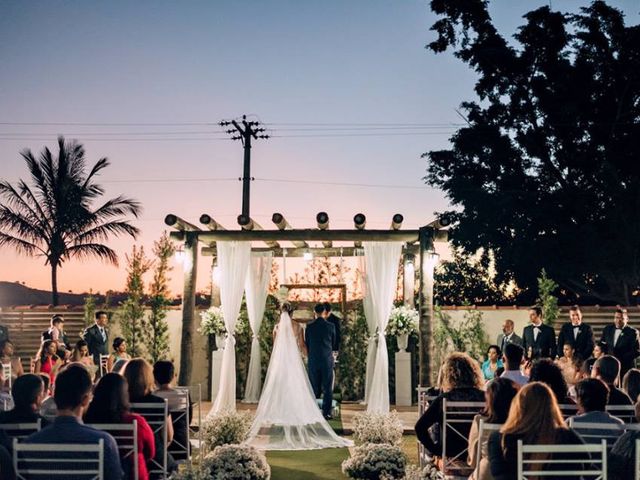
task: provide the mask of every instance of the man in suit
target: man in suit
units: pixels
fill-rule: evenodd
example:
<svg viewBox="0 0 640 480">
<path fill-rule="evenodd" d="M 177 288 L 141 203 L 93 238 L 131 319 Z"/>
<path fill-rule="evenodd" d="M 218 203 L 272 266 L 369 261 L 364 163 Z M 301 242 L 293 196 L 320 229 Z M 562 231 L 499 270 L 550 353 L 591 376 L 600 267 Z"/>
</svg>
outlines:
<svg viewBox="0 0 640 480">
<path fill-rule="evenodd" d="M 108 354 L 108 342 L 109 334 L 107 328 L 108 316 L 106 312 L 102 311 L 97 311 L 95 314 L 95 324 L 84 331 L 83 338 L 87 343 L 90 354 L 93 356 L 94 364 L 98 366 L 100 365 L 100 354 L 104 355 Z"/>
<path fill-rule="evenodd" d="M 335 342 L 333 346 L 334 357 L 336 357 L 340 349 L 341 344 L 341 340 L 340 319 L 335 315 L 332 312 L 331 304 L 328 301 L 323 304 L 325 311 L 325 320 L 332 324 L 334 326 L 335 334 Z"/>
<path fill-rule="evenodd" d="M 561 328 L 557 343 L 558 353 L 558 357 L 563 357 L 563 348 L 565 344 L 571 344 L 574 350 L 574 354 L 579 360 L 583 361 L 589 358 L 592 354 L 594 346 L 593 333 L 591 326 L 582 322 L 582 315 L 579 306 L 575 305 L 569 308 L 569 315 L 570 321 L 564 324 Z"/>
<path fill-rule="evenodd" d="M 527 359 L 531 360 L 539 358 L 555 358 L 556 352 L 556 340 L 555 333 L 552 327 L 542 323 L 542 311 L 541 307 L 535 306 L 529 310 L 529 317 L 531 324 L 525 327 L 523 333 L 523 346 L 525 353 Z"/>
<path fill-rule="evenodd" d="M 71 355 L 71 350 L 68 338 L 64 331 L 64 317 L 59 314 L 55 314 L 51 317 L 50 324 L 50 328 L 42 333 L 41 337 L 41 341 L 50 340 L 55 341 L 57 348 L 57 355 L 64 360 L 68 360 Z"/>
<path fill-rule="evenodd" d="M 332 394 L 333 372 L 334 361 L 333 352 L 333 348 L 335 344 L 335 330 L 332 324 L 325 320 L 323 316 L 325 309 L 322 304 L 317 304 L 314 308 L 315 316 L 315 320 L 309 323 L 305 330 L 305 342 L 308 352 L 308 373 L 310 382 L 317 399 L 322 393 L 322 410 L 323 416 L 327 419 L 331 419 L 332 403 L 333 399 Z"/>
<path fill-rule="evenodd" d="M 502 328 L 502 332 L 497 336 L 497 340 L 496 345 L 500 346 L 501 352 L 504 352 L 507 344 L 515 344 L 521 346 L 523 342 L 521 337 L 517 336 L 514 331 L 514 322 L 510 319 L 506 319 L 503 324 Z"/>
<path fill-rule="evenodd" d="M 618 307 L 615 311 L 614 316 L 614 321 L 612 325 L 608 325 L 603 329 L 601 341 L 606 342 L 609 347 L 609 353 L 618 359 L 621 365 L 621 377 L 623 377 L 628 370 L 634 367 L 635 360 L 640 354 L 640 345 L 638 331 L 634 328 L 628 326 L 628 315 L 626 309 Z"/>
</svg>

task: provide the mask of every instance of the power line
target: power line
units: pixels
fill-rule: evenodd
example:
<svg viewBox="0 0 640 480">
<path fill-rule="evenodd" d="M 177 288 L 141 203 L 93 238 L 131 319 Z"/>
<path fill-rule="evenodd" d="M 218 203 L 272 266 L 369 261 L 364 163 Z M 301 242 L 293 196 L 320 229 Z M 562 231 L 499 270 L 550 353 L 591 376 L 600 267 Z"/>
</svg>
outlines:
<svg viewBox="0 0 640 480">
<path fill-rule="evenodd" d="M 376 184 L 360 183 L 338 182 L 323 182 L 311 180 L 282 179 L 268 178 L 262 178 L 256 177 L 255 181 L 259 181 L 275 183 L 289 183 L 308 184 L 332 186 L 366 187 L 367 188 L 382 188 L 405 189 L 415 189 L 424 190 L 427 186 L 417 186 L 393 184 Z"/>
</svg>

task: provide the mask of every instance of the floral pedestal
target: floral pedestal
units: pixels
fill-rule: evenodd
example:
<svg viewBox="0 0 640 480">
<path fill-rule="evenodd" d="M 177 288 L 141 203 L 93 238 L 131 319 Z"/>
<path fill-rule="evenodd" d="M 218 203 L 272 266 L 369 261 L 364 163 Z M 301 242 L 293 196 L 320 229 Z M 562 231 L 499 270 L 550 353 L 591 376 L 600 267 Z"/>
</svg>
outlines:
<svg viewBox="0 0 640 480">
<path fill-rule="evenodd" d="M 398 334 L 396 338 L 398 349 L 401 351 L 407 351 L 408 345 L 408 334 Z"/>
</svg>

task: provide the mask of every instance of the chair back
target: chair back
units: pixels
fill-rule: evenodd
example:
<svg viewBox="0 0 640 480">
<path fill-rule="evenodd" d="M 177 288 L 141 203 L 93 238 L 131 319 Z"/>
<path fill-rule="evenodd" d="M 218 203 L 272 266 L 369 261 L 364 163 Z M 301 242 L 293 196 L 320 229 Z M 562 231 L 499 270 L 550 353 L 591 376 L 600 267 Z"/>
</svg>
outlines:
<svg viewBox="0 0 640 480">
<path fill-rule="evenodd" d="M 636 423 L 635 412 L 635 405 L 608 405 L 604 408 L 606 412 L 622 420 L 626 423 Z"/>
<path fill-rule="evenodd" d="M 578 411 L 578 406 L 574 404 L 559 404 L 559 407 L 562 415 L 565 420 L 566 420 L 571 417 L 577 415 Z"/>
<path fill-rule="evenodd" d="M 607 480 L 607 444 L 605 439 L 598 444 L 583 444 L 563 445 L 559 444 L 537 445 L 524 445 L 522 440 L 518 440 L 517 447 L 517 480 L 563 477 L 576 477 L 589 478 L 595 480 Z M 531 458 L 531 454 L 546 454 L 546 459 Z M 542 470 L 534 468 L 541 465 L 545 468 Z M 558 453 L 562 457 L 557 459 Z"/>
<path fill-rule="evenodd" d="M 108 367 L 107 369 L 108 364 L 109 354 L 99 354 L 99 363 L 100 377 L 104 376 L 108 371 Z"/>
<path fill-rule="evenodd" d="M 471 425 L 475 416 L 486 407 L 484 402 L 468 402 L 450 401 L 445 398 L 443 402 L 442 437 L 442 450 L 443 472 L 445 476 L 450 475 L 468 475 L 472 472 L 465 473 L 469 468 L 466 464 L 468 453 L 468 438 Z M 453 455 L 447 452 L 447 445 L 450 439 L 457 439 L 462 443 L 466 443 L 467 447 Z"/>
<path fill-rule="evenodd" d="M 139 462 L 138 449 L 138 438 L 137 419 L 130 423 L 88 424 L 94 428 L 109 433 L 115 440 L 117 444 L 121 461 L 125 472 L 129 471 L 126 463 L 130 461 L 131 469 L 130 479 L 138 480 L 139 475 L 138 460 Z"/>
<path fill-rule="evenodd" d="M 428 408 L 431 402 L 437 398 L 437 396 L 427 394 L 431 387 L 417 387 L 418 395 L 418 405 L 419 413 L 418 417 L 420 418 Z M 427 461 L 427 452 L 423 445 L 417 440 L 419 463 L 421 468 L 425 466 Z"/>
<path fill-rule="evenodd" d="M 170 410 L 174 431 L 174 436 L 173 440 L 169 446 L 170 452 L 176 460 L 189 460 L 190 454 L 190 425 L 191 421 L 190 408 L 190 387 L 175 387 L 178 406 L 174 407 Z"/>
<path fill-rule="evenodd" d="M 635 480 L 640 480 L 640 438 L 635 440 L 635 468 L 634 470 L 635 474 Z"/>
<path fill-rule="evenodd" d="M 496 431 L 499 431 L 503 424 L 487 423 L 482 417 L 479 422 L 478 435 L 477 451 L 475 467 L 477 469 L 479 465 L 482 458 L 482 446 L 488 442 L 488 439 L 491 434 Z"/>
<path fill-rule="evenodd" d="M 100 439 L 98 443 L 92 444 L 41 444 L 21 443 L 14 439 L 13 446 L 13 465 L 17 480 L 49 480 L 53 479 L 68 480 L 104 480 L 104 440 Z"/>
<path fill-rule="evenodd" d="M 163 478 L 167 478 L 167 468 L 168 454 L 167 450 L 168 444 L 166 422 L 168 414 L 168 404 L 166 399 L 162 402 L 144 403 L 140 402 L 130 404 L 131 411 L 139 414 L 146 420 L 153 432 L 156 440 L 156 457 L 152 459 L 148 462 L 149 472 L 152 475 L 158 475 Z M 160 455 L 157 453 L 160 449 Z"/>
<path fill-rule="evenodd" d="M 35 422 L 31 423 L 12 423 L 0 424 L 0 430 L 3 430 L 8 437 L 16 439 L 21 440 L 27 437 L 33 433 L 41 430 L 41 419 L 39 419 Z"/>
<path fill-rule="evenodd" d="M 13 388 L 12 387 L 12 367 L 11 363 L 2 363 L 1 365 L 2 369 L 3 377 L 8 384 L 9 389 Z"/>
<path fill-rule="evenodd" d="M 609 423 L 604 423 L 576 422 L 574 418 L 569 419 L 569 427 L 575 430 L 583 439 L 586 443 L 599 444 L 602 440 L 606 440 L 609 449 L 624 432 L 626 426 L 622 425 Z"/>
</svg>

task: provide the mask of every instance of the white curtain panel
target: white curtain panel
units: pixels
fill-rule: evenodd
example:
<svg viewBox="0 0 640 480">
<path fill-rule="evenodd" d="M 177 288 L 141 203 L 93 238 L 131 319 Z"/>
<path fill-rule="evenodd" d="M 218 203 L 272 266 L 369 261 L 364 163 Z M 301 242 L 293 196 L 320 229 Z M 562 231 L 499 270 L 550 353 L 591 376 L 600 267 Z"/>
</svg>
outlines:
<svg viewBox="0 0 640 480">
<path fill-rule="evenodd" d="M 225 410 L 235 410 L 236 377 L 235 340 L 234 336 L 235 328 L 240 311 L 246 277 L 248 270 L 251 251 L 251 242 L 230 241 L 232 242 L 217 241 L 218 264 L 220 268 L 220 289 L 221 307 L 227 332 L 227 336 L 222 358 L 220 378 L 220 384 L 217 396 L 211 410 L 210 415 Z"/>
<path fill-rule="evenodd" d="M 364 399 L 364 404 L 368 403 L 371 382 L 375 365 L 376 349 L 376 338 L 375 334 L 376 326 L 376 320 L 372 312 L 371 300 L 367 289 L 366 278 L 366 268 L 364 256 L 358 256 L 358 269 L 360 273 L 363 289 L 363 306 L 368 332 L 367 349 L 365 382 Z"/>
<path fill-rule="evenodd" d="M 260 397 L 262 384 L 261 379 L 261 350 L 258 336 L 263 319 L 265 310 L 272 265 L 273 252 L 252 252 L 245 288 L 248 317 L 252 333 L 251 353 L 246 387 L 243 401 L 247 403 L 257 403 Z"/>
<path fill-rule="evenodd" d="M 388 363 L 388 359 L 385 332 L 393 304 L 397 282 L 398 269 L 402 246 L 402 242 L 368 242 L 363 244 L 365 253 L 367 293 L 370 299 L 371 307 L 371 314 L 375 321 L 378 331 L 378 339 L 375 357 L 375 361 L 368 399 L 367 412 L 389 412 Z"/>
</svg>

